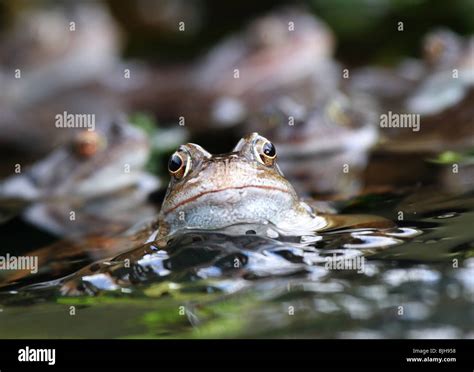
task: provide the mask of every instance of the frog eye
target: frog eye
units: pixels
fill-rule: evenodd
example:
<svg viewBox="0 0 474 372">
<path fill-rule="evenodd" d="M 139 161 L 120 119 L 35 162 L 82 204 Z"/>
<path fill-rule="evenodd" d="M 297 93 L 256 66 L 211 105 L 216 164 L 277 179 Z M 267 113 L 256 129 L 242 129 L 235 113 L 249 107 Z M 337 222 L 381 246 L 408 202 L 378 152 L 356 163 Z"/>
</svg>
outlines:
<svg viewBox="0 0 474 372">
<path fill-rule="evenodd" d="M 74 139 L 73 144 L 73 150 L 75 154 L 81 157 L 86 158 L 92 157 L 94 155 L 98 152 L 103 142 L 100 135 L 98 133 L 89 131 L 80 132 Z"/>
<path fill-rule="evenodd" d="M 180 179 L 185 176 L 187 165 L 185 159 L 185 155 L 179 152 L 174 152 L 176 153 L 172 154 L 168 162 L 168 170 L 171 176 L 175 177 L 176 179 Z"/>
<path fill-rule="evenodd" d="M 276 149 L 274 145 L 269 141 L 265 140 L 260 143 L 258 143 L 256 149 L 258 157 L 259 160 L 265 165 L 269 166 L 273 165 L 276 159 Z"/>
</svg>

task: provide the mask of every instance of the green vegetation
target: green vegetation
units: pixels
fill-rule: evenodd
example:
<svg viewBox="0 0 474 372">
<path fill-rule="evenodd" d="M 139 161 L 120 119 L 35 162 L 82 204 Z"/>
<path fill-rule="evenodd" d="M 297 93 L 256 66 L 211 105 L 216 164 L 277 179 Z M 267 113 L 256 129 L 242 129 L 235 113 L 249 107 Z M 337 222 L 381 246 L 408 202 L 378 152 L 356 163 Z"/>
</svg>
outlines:
<svg viewBox="0 0 474 372">
<path fill-rule="evenodd" d="M 186 133 L 178 127 L 162 127 L 151 114 L 140 112 L 136 112 L 129 117 L 130 123 L 144 131 L 150 140 L 151 146 L 151 150 L 148 162 L 145 168 L 148 171 L 158 176 L 162 176 L 166 174 L 166 166 L 168 158 L 175 149 L 186 140 Z"/>
<path fill-rule="evenodd" d="M 463 152 L 447 151 L 440 153 L 437 157 L 433 159 L 429 159 L 431 162 L 439 164 L 452 164 L 456 163 L 465 165 L 470 164 L 474 164 L 474 148 L 470 149 L 470 150 Z"/>
</svg>

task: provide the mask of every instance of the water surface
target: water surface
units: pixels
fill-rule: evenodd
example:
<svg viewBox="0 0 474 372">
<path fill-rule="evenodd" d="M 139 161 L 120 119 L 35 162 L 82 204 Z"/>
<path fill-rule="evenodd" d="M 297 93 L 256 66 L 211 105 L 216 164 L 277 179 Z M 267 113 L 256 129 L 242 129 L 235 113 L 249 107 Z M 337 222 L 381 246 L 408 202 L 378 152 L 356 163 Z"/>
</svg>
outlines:
<svg viewBox="0 0 474 372">
<path fill-rule="evenodd" d="M 0 336 L 7 338 L 29 337 L 90 338 L 228 338 L 241 337 L 264 338 L 474 338 L 474 196 L 470 194 L 452 196 L 421 190 L 409 195 L 404 194 L 369 195 L 340 203 L 341 213 L 351 214 L 362 213 L 383 216 L 396 222 L 397 227 L 386 229 L 363 228 L 351 229 L 344 228 L 323 233 L 319 236 L 290 239 L 260 237 L 249 232 L 245 235 L 231 235 L 221 232 L 191 232 L 175 239 L 168 251 L 158 251 L 145 257 L 128 270 L 119 274 L 122 280 L 120 286 L 99 275 L 86 278 L 97 294 L 74 297 L 62 296 L 53 282 L 1 293 Z"/>
</svg>

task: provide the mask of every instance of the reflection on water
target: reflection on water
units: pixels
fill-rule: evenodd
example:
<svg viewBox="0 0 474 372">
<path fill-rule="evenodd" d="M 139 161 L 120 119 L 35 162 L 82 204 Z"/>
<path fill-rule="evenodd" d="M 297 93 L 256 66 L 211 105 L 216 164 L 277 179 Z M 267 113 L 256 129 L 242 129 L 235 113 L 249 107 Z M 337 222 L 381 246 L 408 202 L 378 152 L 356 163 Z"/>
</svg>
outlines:
<svg viewBox="0 0 474 372">
<path fill-rule="evenodd" d="M 251 233 L 242 235 L 222 232 L 191 232 L 175 238 L 167 251 L 159 250 L 144 256 L 129 268 L 121 267 L 107 275 L 103 273 L 84 276 L 83 285 L 96 296 L 85 295 L 76 297 L 61 296 L 59 281 L 38 284 L 0 295 L 1 312 L 0 333 L 4 337 L 256 337 L 377 338 L 474 337 L 474 198 L 470 196 L 431 199 L 428 193 L 423 197 L 395 197 L 389 207 L 386 202 L 349 202 L 343 212 L 382 215 L 397 221 L 398 211 L 404 211 L 404 217 L 392 228 L 344 228 L 323 232 L 321 236 L 290 239 L 263 237 Z"/>
</svg>

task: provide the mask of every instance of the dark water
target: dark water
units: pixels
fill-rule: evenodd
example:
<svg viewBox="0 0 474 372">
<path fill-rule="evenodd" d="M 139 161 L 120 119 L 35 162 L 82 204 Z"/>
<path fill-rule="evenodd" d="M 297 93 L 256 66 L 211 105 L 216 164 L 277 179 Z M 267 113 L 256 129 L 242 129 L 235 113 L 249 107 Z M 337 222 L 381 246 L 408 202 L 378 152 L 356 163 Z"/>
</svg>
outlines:
<svg viewBox="0 0 474 372">
<path fill-rule="evenodd" d="M 32 337 L 143 338 L 171 337 L 186 338 L 276 337 L 289 338 L 474 338 L 474 195 L 451 196 L 423 190 L 410 195 L 367 196 L 341 203 L 341 214 L 370 213 L 394 220 L 398 227 L 387 229 L 342 229 L 324 233 L 317 237 L 304 237 L 300 239 L 274 239 L 248 235 L 233 236 L 221 233 L 190 233 L 175 239 L 167 252 L 159 251 L 146 256 L 131 268 L 114 275 L 121 280 L 118 285 L 101 274 L 85 278 L 89 286 L 98 292 L 95 296 L 84 295 L 76 297 L 61 296 L 55 281 L 0 295 L 0 335 L 4 338 Z"/>
</svg>

